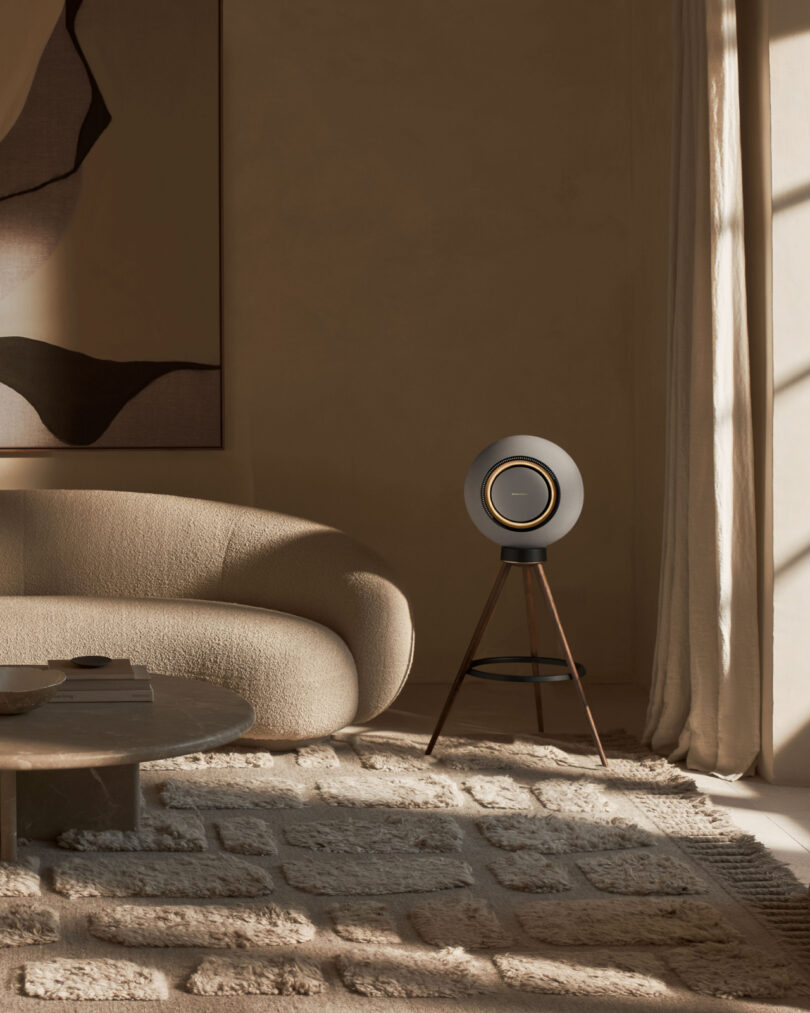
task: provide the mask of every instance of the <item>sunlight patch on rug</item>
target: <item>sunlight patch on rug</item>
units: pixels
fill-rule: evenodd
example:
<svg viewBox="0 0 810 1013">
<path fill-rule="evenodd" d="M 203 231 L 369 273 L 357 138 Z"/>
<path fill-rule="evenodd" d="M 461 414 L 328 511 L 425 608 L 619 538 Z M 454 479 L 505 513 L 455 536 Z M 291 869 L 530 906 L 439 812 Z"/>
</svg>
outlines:
<svg viewBox="0 0 810 1013">
<path fill-rule="evenodd" d="M 266 905 L 203 905 L 143 906 L 123 905 L 102 908 L 89 914 L 88 925 L 90 933 L 99 939 L 127 946 L 236 948 L 265 947 L 303 942 L 314 937 L 315 927 L 306 915 L 297 910 L 281 908 L 274 904 Z"/>
<path fill-rule="evenodd" d="M 31 855 L 16 862 L 0 862 L 0 897 L 35 896 L 39 895 L 41 891 L 39 872 L 39 859 Z"/>
<path fill-rule="evenodd" d="M 604 814 L 608 815 L 615 810 L 601 785 L 597 785 L 582 778 L 568 780 L 561 778 L 550 778 L 539 782 L 533 786 L 532 790 L 539 801 L 547 810 L 569 814 L 574 813 L 581 813 L 595 816 Z"/>
<path fill-rule="evenodd" d="M 672 765 L 663 757 L 651 755 L 635 755 L 637 756 L 611 759 L 610 770 L 612 784 L 624 790 L 639 791 L 654 795 L 675 795 L 689 793 L 695 790 L 695 783 L 691 777 Z"/>
<path fill-rule="evenodd" d="M 263 867 L 231 855 L 218 854 L 201 856 L 167 855 L 151 858 L 130 855 L 71 858 L 61 862 L 53 868 L 54 890 L 68 897 L 95 896 L 244 897 L 266 895 L 273 890 L 270 874 Z"/>
<path fill-rule="evenodd" d="M 779 999 L 796 989 L 808 995 L 806 984 L 781 954 L 740 942 L 727 944 L 709 943 L 666 951 L 664 955 L 667 962 L 688 987 L 701 994 L 723 998 Z"/>
<path fill-rule="evenodd" d="M 482 898 L 465 896 L 447 899 L 422 901 L 409 910 L 409 917 L 418 934 L 426 943 L 443 948 L 460 947 L 468 949 L 494 948 L 508 946 L 514 942 L 512 935 L 504 927 L 490 902 Z"/>
<path fill-rule="evenodd" d="M 60 938 L 59 915 L 55 910 L 47 907 L 33 906 L 29 902 L 3 906 L 0 910 L 0 947 L 17 947 L 55 942 Z"/>
<path fill-rule="evenodd" d="M 407 775 L 391 778 L 380 778 L 369 772 L 355 776 L 329 778 L 318 782 L 317 787 L 323 801 L 328 804 L 354 807 L 405 808 L 409 809 L 457 807 L 463 805 L 463 796 L 457 786 L 446 776 L 429 774 L 419 776 Z"/>
<path fill-rule="evenodd" d="M 661 979 L 665 973 L 663 965 L 655 957 L 642 952 L 617 953 L 612 951 L 589 951 L 581 955 L 551 953 L 544 955 L 496 955 L 492 958 L 505 983 L 518 990 L 535 993 L 588 996 L 632 996 L 653 997 L 667 994 L 668 988 Z"/>
<path fill-rule="evenodd" d="M 235 750 L 220 751 L 216 750 L 192 753 L 174 757 L 163 758 L 145 762 L 140 765 L 142 770 L 181 770 L 199 770 L 243 768 L 268 768 L 274 765 L 273 755 L 267 751 Z"/>
<path fill-rule="evenodd" d="M 207 957 L 197 968 L 188 981 L 186 987 L 190 993 L 206 996 L 259 995 L 316 995 L 322 993 L 327 986 L 321 968 L 313 961 L 298 957 L 258 955 L 241 958 Z"/>
<path fill-rule="evenodd" d="M 217 809 L 284 808 L 302 807 L 303 786 L 292 781 L 275 778 L 269 778 L 258 782 L 229 780 L 204 783 L 183 780 L 169 779 L 162 785 L 160 796 L 163 803 L 167 808 L 204 810 Z"/>
<path fill-rule="evenodd" d="M 523 741 L 505 742 L 495 742 L 457 737 L 443 737 L 439 740 L 434 755 L 445 765 L 456 770 L 507 770 L 521 772 L 553 769 L 556 764 L 566 762 L 569 758 L 567 754 L 556 746 Z"/>
<path fill-rule="evenodd" d="M 139 965 L 130 961 L 100 958 L 96 959 L 57 959 L 39 962 L 30 962 L 24 965 L 23 991 L 25 995 L 42 999 L 79 1001 L 88 1000 L 167 1000 L 169 996 L 167 982 L 164 975 L 155 969 Z"/>
<path fill-rule="evenodd" d="M 558 862 L 551 861 L 535 851 L 522 851 L 515 853 L 500 855 L 488 864 L 488 868 L 499 883 L 508 889 L 536 893 L 565 892 L 572 889 L 573 885 L 566 867 Z"/>
<path fill-rule="evenodd" d="M 557 945 L 636 945 L 640 944 L 671 945 L 683 943 L 724 942 L 740 939 L 740 934 L 725 918 L 720 911 L 706 903 L 683 899 L 645 899 L 610 899 L 555 901 L 536 900 L 518 908 L 515 913 L 524 930 L 534 939 Z"/>
<path fill-rule="evenodd" d="M 233 853 L 252 855 L 265 855 L 278 853 L 273 833 L 267 821 L 259 817 L 245 815 L 222 818 L 215 822 L 217 833 L 224 849 Z"/>
<path fill-rule="evenodd" d="M 324 743 L 317 743 L 296 748 L 296 762 L 298 766 L 310 769 L 325 769 L 338 767 L 341 763 L 334 747 Z"/>
<path fill-rule="evenodd" d="M 335 933 L 341 938 L 353 942 L 382 945 L 399 943 L 401 940 L 390 912 L 385 904 L 375 901 L 350 901 L 333 905 L 328 908 L 328 913 L 332 921 Z"/>
<path fill-rule="evenodd" d="M 655 841 L 651 834 L 626 820 L 616 817 L 606 821 L 593 822 L 581 817 L 568 818 L 557 816 L 515 814 L 482 817 L 477 822 L 478 829 L 489 842 L 499 848 L 511 851 L 530 849 L 547 854 L 562 854 L 585 851 L 605 851 L 652 845 Z"/>
<path fill-rule="evenodd" d="M 336 963 L 344 985 L 352 991 L 368 997 L 411 998 L 460 998 L 486 992 L 491 988 L 483 961 L 478 961 L 460 949 L 445 949 L 437 953 L 422 953 L 412 949 L 395 949 L 391 948 L 373 954 L 338 955 Z"/>
<path fill-rule="evenodd" d="M 429 740 L 427 736 L 381 732 L 370 732 L 352 736 L 349 741 L 364 767 L 368 769 L 392 772 L 401 771 L 418 771 L 428 769 L 437 762 L 424 754 Z"/>
<path fill-rule="evenodd" d="M 472 796 L 478 804 L 484 807 L 511 810 L 524 810 L 532 807 L 532 798 L 527 788 L 518 784 L 510 776 L 489 776 L 481 775 L 464 781 L 464 787 Z"/>
<path fill-rule="evenodd" d="M 460 827 L 452 817 L 442 814 L 416 814 L 387 813 L 381 816 L 343 818 L 311 822 L 285 823 L 283 833 L 288 844 L 313 850 L 348 853 L 392 853 L 455 852 L 460 851 L 463 837 Z"/>
<path fill-rule="evenodd" d="M 674 856 L 645 853 L 630 853 L 625 855 L 597 856 L 578 859 L 576 864 L 593 885 L 601 890 L 612 893 L 631 895 L 661 894 L 668 895 L 708 893 L 708 885 L 705 880 L 695 874 L 686 862 Z"/>
<path fill-rule="evenodd" d="M 402 859 L 368 855 L 361 857 L 322 858 L 308 857 L 282 862 L 282 868 L 289 884 L 308 893 L 327 895 L 372 895 L 435 891 L 469 885 L 473 882 L 473 872 L 467 863 L 454 858 L 432 855 L 419 855 Z"/>
<path fill-rule="evenodd" d="M 80 851 L 96 851 L 133 852 L 137 851 L 194 852 L 206 851 L 208 847 L 204 825 L 196 815 L 148 812 L 140 816 L 140 829 L 136 831 L 70 829 L 57 836 L 57 842 L 62 848 Z"/>
</svg>

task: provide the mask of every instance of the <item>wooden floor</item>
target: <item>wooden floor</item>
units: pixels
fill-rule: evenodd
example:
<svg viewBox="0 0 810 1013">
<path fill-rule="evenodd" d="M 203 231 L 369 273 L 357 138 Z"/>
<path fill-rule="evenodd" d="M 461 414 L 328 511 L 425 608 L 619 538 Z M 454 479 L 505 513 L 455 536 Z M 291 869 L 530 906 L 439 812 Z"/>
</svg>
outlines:
<svg viewBox="0 0 810 1013">
<path fill-rule="evenodd" d="M 781 860 L 788 864 L 803 883 L 810 884 L 810 788 L 789 787 L 772 785 L 759 778 L 748 778 L 731 782 L 690 771 L 702 791 L 709 795 L 717 806 L 726 810 L 737 825 L 753 834 Z M 483 732 L 534 733 L 533 687 L 466 679 L 445 727 L 448 734 L 478 734 Z M 599 731 L 623 729 L 635 734 L 641 734 L 646 708 L 646 694 L 639 686 L 592 684 L 585 688 Z M 392 707 L 370 724 L 376 727 L 430 733 L 445 698 L 449 685 L 409 682 Z M 568 684 L 551 684 L 543 688 L 546 733 L 577 732 L 588 733 L 574 687 Z"/>
</svg>

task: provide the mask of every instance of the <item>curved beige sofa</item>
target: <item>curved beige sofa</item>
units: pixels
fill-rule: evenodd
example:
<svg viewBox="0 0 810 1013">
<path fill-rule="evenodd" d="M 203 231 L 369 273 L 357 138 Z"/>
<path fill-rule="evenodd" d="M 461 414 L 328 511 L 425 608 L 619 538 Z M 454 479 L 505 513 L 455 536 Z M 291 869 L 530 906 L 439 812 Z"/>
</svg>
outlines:
<svg viewBox="0 0 810 1013">
<path fill-rule="evenodd" d="M 130 658 L 156 672 L 206 679 L 233 689 L 253 703 L 257 722 L 249 736 L 278 746 L 320 738 L 349 723 L 366 721 L 386 708 L 398 694 L 410 669 L 414 632 L 408 604 L 375 554 L 339 531 L 304 520 L 260 509 L 174 496 L 108 491 L 0 490 L 0 664 L 44 663 L 47 659 L 91 653 Z"/>
</svg>

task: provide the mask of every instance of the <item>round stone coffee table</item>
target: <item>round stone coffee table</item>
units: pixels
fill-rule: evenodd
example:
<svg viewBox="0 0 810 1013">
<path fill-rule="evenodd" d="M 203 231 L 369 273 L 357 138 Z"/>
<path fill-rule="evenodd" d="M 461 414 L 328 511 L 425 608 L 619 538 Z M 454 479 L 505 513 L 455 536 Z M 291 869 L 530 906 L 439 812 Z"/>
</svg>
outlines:
<svg viewBox="0 0 810 1013">
<path fill-rule="evenodd" d="M 253 726 L 254 714 L 251 704 L 232 691 L 202 680 L 150 674 L 155 702 L 95 703 L 47 703 L 25 714 L 0 716 L 0 861 L 15 861 L 17 834 L 37 838 L 52 838 L 68 828 L 137 830 L 140 803 L 139 762 L 186 754 L 233 741 Z"/>
</svg>

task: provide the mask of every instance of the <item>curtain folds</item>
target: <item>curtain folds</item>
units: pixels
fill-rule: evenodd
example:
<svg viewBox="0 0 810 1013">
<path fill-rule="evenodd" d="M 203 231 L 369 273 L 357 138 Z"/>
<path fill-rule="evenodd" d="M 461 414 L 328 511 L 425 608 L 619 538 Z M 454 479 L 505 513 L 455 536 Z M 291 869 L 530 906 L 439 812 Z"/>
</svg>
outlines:
<svg viewBox="0 0 810 1013">
<path fill-rule="evenodd" d="M 748 340 L 736 13 L 734 0 L 680 0 L 676 8 L 673 146 L 665 509 L 657 640 L 644 741 L 695 769 L 734 779 L 750 770 L 759 753 L 761 680 L 759 646 L 754 458 Z"/>
</svg>

